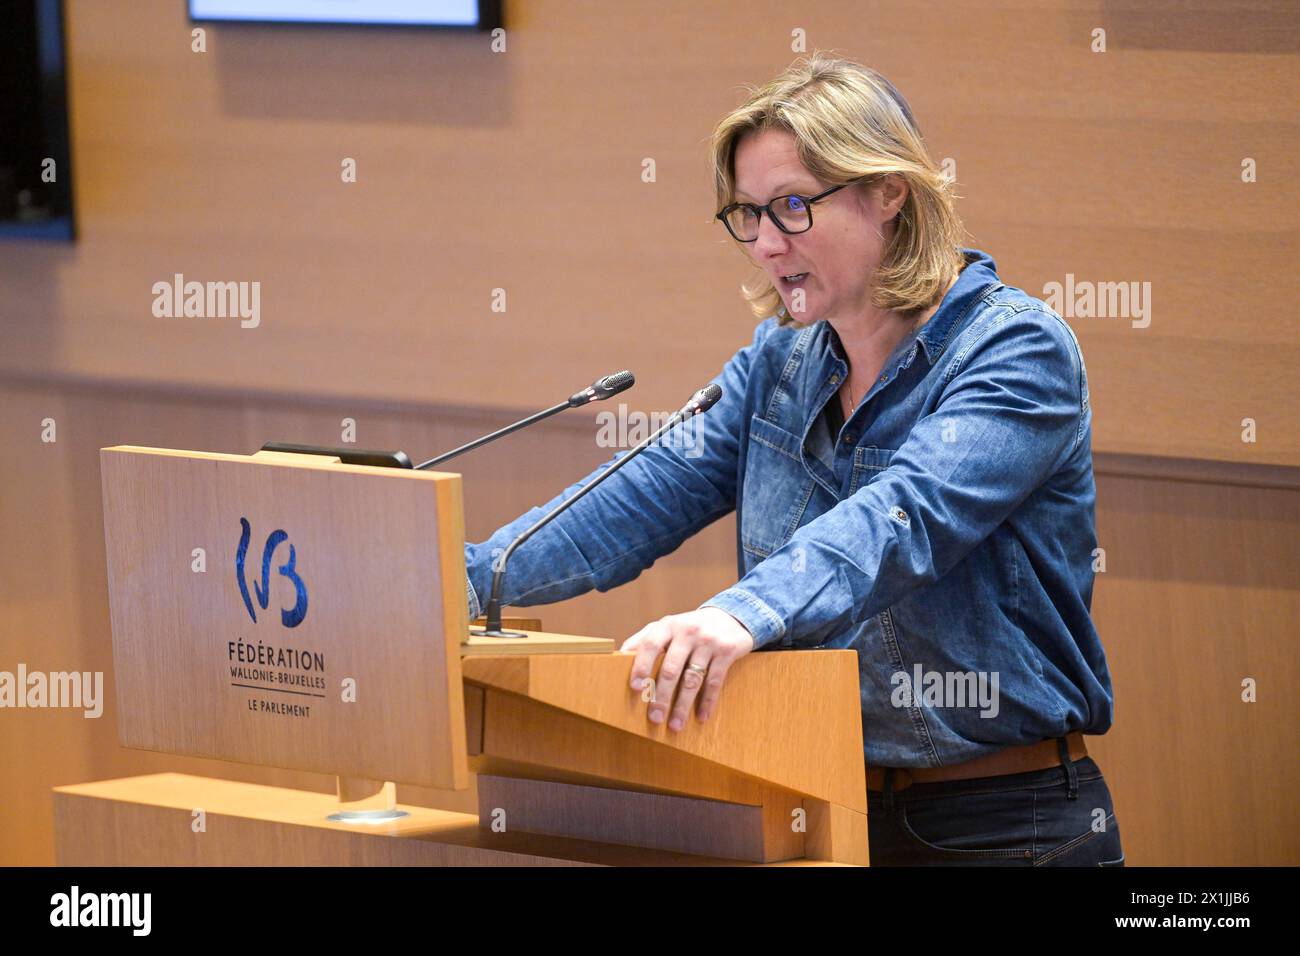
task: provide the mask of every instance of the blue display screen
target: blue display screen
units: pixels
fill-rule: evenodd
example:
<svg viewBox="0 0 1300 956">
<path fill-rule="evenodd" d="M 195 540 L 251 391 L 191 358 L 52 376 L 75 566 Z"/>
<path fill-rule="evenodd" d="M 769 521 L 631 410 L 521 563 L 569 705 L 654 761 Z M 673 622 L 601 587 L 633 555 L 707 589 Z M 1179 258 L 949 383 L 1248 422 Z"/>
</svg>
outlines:
<svg viewBox="0 0 1300 956">
<path fill-rule="evenodd" d="M 495 25 L 497 3 L 486 3 L 481 0 L 190 0 L 190 16 L 196 20 L 226 20 L 280 22 L 450 26 L 489 28 Z"/>
</svg>

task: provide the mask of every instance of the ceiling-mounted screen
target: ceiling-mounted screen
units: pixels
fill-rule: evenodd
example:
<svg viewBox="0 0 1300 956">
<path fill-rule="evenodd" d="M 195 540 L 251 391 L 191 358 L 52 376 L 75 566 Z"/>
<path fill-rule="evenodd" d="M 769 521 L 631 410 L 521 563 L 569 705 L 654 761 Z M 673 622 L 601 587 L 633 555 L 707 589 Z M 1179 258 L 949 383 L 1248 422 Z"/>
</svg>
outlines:
<svg viewBox="0 0 1300 956">
<path fill-rule="evenodd" d="M 259 22 L 400 25 L 455 27 L 489 30 L 500 26 L 500 0 L 189 0 L 191 18 L 195 20 L 253 21 Z"/>
<path fill-rule="evenodd" d="M 72 190 L 62 8 L 61 0 L 16 0 L 4 8 L 4 26 L 0 28 L 0 237 L 73 239 Z"/>
</svg>

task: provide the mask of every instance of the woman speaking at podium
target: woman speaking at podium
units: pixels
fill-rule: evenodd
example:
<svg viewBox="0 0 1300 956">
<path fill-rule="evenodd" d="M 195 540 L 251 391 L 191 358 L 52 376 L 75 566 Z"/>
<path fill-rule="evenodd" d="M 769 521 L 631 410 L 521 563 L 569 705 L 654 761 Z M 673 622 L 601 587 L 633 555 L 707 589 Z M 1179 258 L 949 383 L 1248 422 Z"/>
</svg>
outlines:
<svg viewBox="0 0 1300 956">
<path fill-rule="evenodd" d="M 697 442 L 654 444 L 528 541 L 511 559 L 502 603 L 518 606 L 547 603 L 628 582 L 691 535 L 733 510 L 737 513 L 739 581 L 697 608 L 647 624 L 622 646 L 635 655 L 630 693 L 638 693 L 663 655 L 648 719 L 676 729 L 725 705 L 726 672 L 737 659 L 758 648 L 853 648 L 859 656 L 872 864 L 1123 865 L 1120 836 L 1107 786 L 1081 735 L 1106 733 L 1112 721 L 1112 687 L 1103 649 L 1090 617 L 1096 543 L 1089 401 L 1084 363 L 1072 329 L 1040 300 L 1000 282 L 990 255 L 963 246 L 949 178 L 934 164 L 906 101 L 883 76 L 860 65 L 819 55 L 797 62 L 720 122 L 711 141 L 720 222 L 758 271 L 743 290 L 762 323 L 716 378 L 724 397 L 698 424 Z M 466 549 L 470 612 L 476 617 L 490 585 L 492 554 L 606 468 L 606 464 L 547 504 Z"/>
</svg>

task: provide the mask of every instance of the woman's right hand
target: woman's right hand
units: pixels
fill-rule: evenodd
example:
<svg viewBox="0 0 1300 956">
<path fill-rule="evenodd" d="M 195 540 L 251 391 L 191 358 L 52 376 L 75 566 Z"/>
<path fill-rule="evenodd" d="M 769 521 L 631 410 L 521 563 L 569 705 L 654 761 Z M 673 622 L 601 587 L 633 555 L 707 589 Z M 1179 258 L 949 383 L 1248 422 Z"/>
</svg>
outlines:
<svg viewBox="0 0 1300 956">
<path fill-rule="evenodd" d="M 646 626 L 624 642 L 619 651 L 636 654 L 631 670 L 630 687 L 640 694 L 651 681 L 655 662 L 663 653 L 664 659 L 659 671 L 648 713 L 651 723 L 663 723 L 671 705 L 668 728 L 674 732 L 682 730 L 698 698 L 698 719 L 703 723 L 716 710 L 722 687 L 731 665 L 754 648 L 754 640 L 749 631 L 729 614 L 718 608 L 704 607 L 693 611 L 665 617 Z"/>
</svg>

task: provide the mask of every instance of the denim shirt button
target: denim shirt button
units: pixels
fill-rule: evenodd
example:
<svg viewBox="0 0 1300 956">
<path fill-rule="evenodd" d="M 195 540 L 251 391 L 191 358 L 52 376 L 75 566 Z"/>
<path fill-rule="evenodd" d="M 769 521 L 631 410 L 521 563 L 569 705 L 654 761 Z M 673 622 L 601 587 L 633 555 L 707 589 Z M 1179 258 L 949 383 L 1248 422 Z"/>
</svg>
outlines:
<svg viewBox="0 0 1300 956">
<path fill-rule="evenodd" d="M 832 374 L 829 381 L 831 385 L 838 385 L 840 381 L 840 376 L 837 374 Z"/>
<path fill-rule="evenodd" d="M 851 432 L 847 432 L 843 437 L 843 441 L 847 444 L 852 445 L 855 441 L 857 437 L 855 433 Z"/>
</svg>

